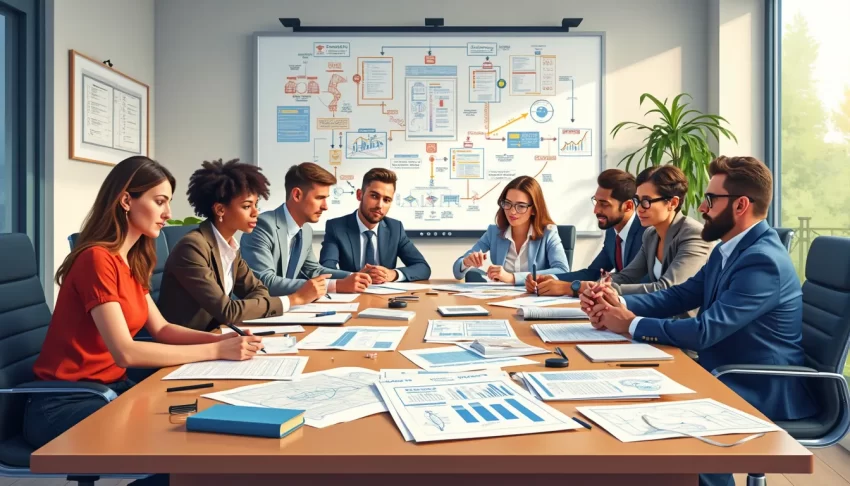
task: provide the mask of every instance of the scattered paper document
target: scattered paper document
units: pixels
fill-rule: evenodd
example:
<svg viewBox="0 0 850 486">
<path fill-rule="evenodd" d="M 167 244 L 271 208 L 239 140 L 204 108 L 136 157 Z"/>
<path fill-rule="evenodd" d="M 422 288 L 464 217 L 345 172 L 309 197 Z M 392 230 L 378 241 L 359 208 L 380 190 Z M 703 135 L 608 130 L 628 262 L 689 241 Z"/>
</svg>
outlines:
<svg viewBox="0 0 850 486">
<path fill-rule="evenodd" d="M 246 332 L 250 330 L 252 333 L 263 332 L 273 332 L 276 334 L 284 334 L 305 332 L 305 329 L 299 325 L 286 325 L 282 326 L 272 326 L 250 327 L 248 326 L 240 328 Z M 221 330 L 222 334 L 234 333 L 235 331 L 228 327 L 222 327 Z"/>
<path fill-rule="evenodd" d="M 409 291 L 401 288 L 382 286 L 384 285 L 371 285 L 363 291 L 364 294 L 381 295 L 388 295 L 406 293 Z"/>
<path fill-rule="evenodd" d="M 336 349 L 350 351 L 391 351 L 396 349 L 408 328 L 407 326 L 393 327 L 362 327 L 328 328 L 318 328 L 300 341 L 296 346 L 300 349 Z"/>
<path fill-rule="evenodd" d="M 489 319 L 487 320 L 429 320 L 424 339 L 427 342 L 448 342 L 471 341 L 484 337 L 497 338 L 509 338 L 516 339 L 516 335 L 508 320 L 502 319 Z"/>
<path fill-rule="evenodd" d="M 295 354 L 299 351 L 296 345 L 296 338 L 293 336 L 286 337 L 281 336 L 277 337 L 263 337 L 262 343 L 267 354 Z"/>
<path fill-rule="evenodd" d="M 711 399 L 700 399 L 635 405 L 589 406 L 577 407 L 578 411 L 596 423 L 622 442 L 631 442 L 686 437 L 685 433 L 702 437 L 716 435 L 752 433 L 762 433 L 781 430 L 777 426 Z"/>
<path fill-rule="evenodd" d="M 405 439 L 422 442 L 516 435 L 575 429 L 581 426 L 567 416 L 544 403 L 536 400 L 518 386 L 504 373 L 496 375 L 483 372 L 470 374 L 411 375 L 396 379 L 378 381 L 376 385 L 392 417 Z"/>
<path fill-rule="evenodd" d="M 510 288 L 501 288 L 497 289 L 486 289 L 479 291 L 467 291 L 455 294 L 455 297 L 466 297 L 480 300 L 493 299 L 504 297 L 515 297 L 524 294 L 526 290 Z"/>
<path fill-rule="evenodd" d="M 410 350 L 404 350 L 398 351 L 415 364 L 423 369 L 430 371 L 450 371 L 454 372 L 479 370 L 534 364 L 534 361 L 521 357 L 486 358 L 472 351 L 456 346 Z"/>
<path fill-rule="evenodd" d="M 454 372 L 440 371 L 431 371 L 415 368 L 411 368 L 407 369 L 380 369 L 380 380 L 396 379 L 410 376 L 411 375 L 426 375 L 449 374 Z M 504 372 L 496 368 L 491 370 L 484 370 L 476 372 L 478 374 L 488 374 L 498 376 Z"/>
<path fill-rule="evenodd" d="M 490 311 L 479 305 L 456 305 L 452 306 L 438 306 L 437 310 L 440 315 L 444 317 L 482 316 L 486 316 L 490 315 Z"/>
<path fill-rule="evenodd" d="M 654 369 L 624 369 L 619 370 L 536 372 L 522 373 L 523 377 L 543 400 L 584 400 L 650 398 L 667 395 L 696 393 L 694 391 L 681 385 Z"/>
<path fill-rule="evenodd" d="M 329 293 L 324 295 L 317 299 L 314 303 L 347 303 L 355 301 L 361 294 L 355 293 Z"/>
<path fill-rule="evenodd" d="M 370 285 L 367 290 L 369 289 L 378 288 L 403 291 L 405 292 L 410 291 L 430 290 L 433 287 L 429 284 L 408 282 L 385 282 L 387 283 Z"/>
<path fill-rule="evenodd" d="M 280 316 L 256 319 L 243 321 L 244 323 L 256 325 L 279 324 L 293 324 L 316 325 L 342 325 L 353 317 L 351 313 L 337 313 L 330 315 L 316 316 L 320 313 L 308 312 L 298 312 L 294 313 L 286 313 Z"/>
<path fill-rule="evenodd" d="M 525 306 L 534 306 L 538 307 L 577 303 L 579 303 L 579 299 L 563 296 L 554 297 L 538 296 L 528 296 L 504 301 L 494 302 L 488 302 L 489 305 L 499 306 L 513 308 L 519 308 Z"/>
<path fill-rule="evenodd" d="M 300 313 L 320 313 L 333 311 L 338 313 L 347 312 L 356 312 L 359 307 L 359 303 L 355 302 L 353 303 L 314 303 L 295 306 L 289 309 L 289 312 Z"/>
<path fill-rule="evenodd" d="M 589 318 L 586 313 L 577 307 L 551 307 L 523 306 L 517 309 L 517 316 L 527 320 L 582 320 L 587 321 Z"/>
<path fill-rule="evenodd" d="M 460 283 L 436 285 L 431 287 L 432 290 L 436 290 L 454 292 L 482 292 L 486 290 L 502 290 L 511 289 L 522 290 L 523 288 L 510 283 L 500 282 L 471 282 L 469 283 Z"/>
<path fill-rule="evenodd" d="M 630 341 L 629 339 L 619 334 L 606 330 L 599 330 L 594 328 L 592 324 L 588 323 L 553 323 L 549 324 L 532 324 L 530 327 L 536 332 L 543 342 L 550 343 L 596 342 L 609 342 Z"/>
<path fill-rule="evenodd" d="M 673 356 L 659 349 L 647 344 L 639 343 L 633 343 L 631 344 L 580 344 L 575 347 L 592 362 L 638 361 L 667 360 L 672 360 Z"/>
<path fill-rule="evenodd" d="M 519 356 L 524 356 L 540 354 L 548 354 L 552 352 L 544 348 L 529 345 L 518 339 L 481 338 L 471 343 L 467 342 L 459 342 L 455 345 L 467 349 L 483 357 L 488 358 Z"/>
<path fill-rule="evenodd" d="M 393 309 L 373 308 L 367 308 L 358 314 L 358 319 L 379 319 L 390 320 L 411 321 L 415 316 L 415 311 L 409 311 Z"/>
<path fill-rule="evenodd" d="M 241 361 L 220 360 L 192 363 L 183 365 L 161 379 L 166 380 L 179 380 L 218 379 L 237 380 L 241 379 L 252 380 L 291 380 L 300 375 L 307 363 L 308 357 L 304 356 L 257 356 L 249 360 Z"/>
<path fill-rule="evenodd" d="M 298 380 L 287 382 L 274 382 L 247 386 L 216 393 L 204 394 L 203 397 L 235 405 L 305 410 L 305 423 L 309 426 L 321 428 L 340 423 L 351 421 L 387 410 L 374 384 L 378 377 L 378 373 L 364 368 L 344 367 L 300 375 Z"/>
</svg>

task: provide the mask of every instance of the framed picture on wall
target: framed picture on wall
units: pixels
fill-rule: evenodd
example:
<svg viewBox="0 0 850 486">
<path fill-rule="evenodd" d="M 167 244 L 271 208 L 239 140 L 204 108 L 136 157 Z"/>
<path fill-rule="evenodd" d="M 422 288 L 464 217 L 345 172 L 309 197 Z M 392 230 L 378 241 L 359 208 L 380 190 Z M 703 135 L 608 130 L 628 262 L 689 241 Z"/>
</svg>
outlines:
<svg viewBox="0 0 850 486">
<path fill-rule="evenodd" d="M 108 165 L 114 165 L 128 157 L 136 155 L 149 156 L 149 86 L 101 62 L 70 49 L 69 54 L 70 77 L 69 104 L 69 158 L 77 160 Z"/>
</svg>

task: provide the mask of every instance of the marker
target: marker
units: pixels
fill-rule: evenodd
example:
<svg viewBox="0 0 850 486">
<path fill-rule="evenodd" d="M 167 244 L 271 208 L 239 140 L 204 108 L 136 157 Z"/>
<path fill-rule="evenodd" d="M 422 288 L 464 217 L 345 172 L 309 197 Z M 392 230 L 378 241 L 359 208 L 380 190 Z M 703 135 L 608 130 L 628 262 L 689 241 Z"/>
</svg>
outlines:
<svg viewBox="0 0 850 486">
<path fill-rule="evenodd" d="M 215 385 L 212 383 L 201 383 L 203 384 L 198 384 L 183 386 L 167 388 L 166 392 L 170 392 L 183 391 L 198 389 L 213 387 Z"/>
<path fill-rule="evenodd" d="M 253 335 L 258 336 L 264 336 L 273 335 L 276 333 L 273 331 L 264 331 L 260 332 L 252 333 Z"/>
<path fill-rule="evenodd" d="M 247 336 L 247 334 L 241 329 L 234 325 L 230 323 L 226 323 L 224 324 L 241 336 Z M 267 354 L 266 350 L 264 349 L 260 349 L 260 351 Z"/>
<path fill-rule="evenodd" d="M 627 368 L 650 367 L 657 367 L 660 365 L 657 363 L 624 363 L 622 364 L 618 364 L 615 366 Z"/>
<path fill-rule="evenodd" d="M 532 266 L 532 276 L 533 280 L 535 283 L 535 295 L 539 295 L 537 286 L 536 277 L 536 263 L 533 263 Z"/>
<path fill-rule="evenodd" d="M 334 315 L 336 314 L 336 311 L 326 311 L 328 312 L 324 312 L 316 314 L 314 317 L 318 318 L 319 317 Z"/>
<path fill-rule="evenodd" d="M 581 425 L 587 429 L 590 430 L 592 429 L 592 426 L 589 424 L 577 418 L 573 417 L 572 418 L 573 420 Z"/>
</svg>

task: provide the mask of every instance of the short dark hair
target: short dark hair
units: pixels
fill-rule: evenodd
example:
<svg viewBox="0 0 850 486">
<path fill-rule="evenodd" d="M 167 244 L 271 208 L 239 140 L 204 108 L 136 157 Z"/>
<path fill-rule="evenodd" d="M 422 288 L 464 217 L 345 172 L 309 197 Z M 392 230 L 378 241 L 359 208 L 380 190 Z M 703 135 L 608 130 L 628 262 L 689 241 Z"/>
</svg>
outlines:
<svg viewBox="0 0 850 486">
<path fill-rule="evenodd" d="M 611 190 L 611 197 L 621 203 L 632 200 L 635 196 L 636 190 L 636 186 L 635 177 L 629 173 L 619 169 L 609 169 L 604 171 L 598 176 L 597 181 L 598 186 L 604 189 Z"/>
<path fill-rule="evenodd" d="M 255 194 L 264 199 L 269 199 L 269 182 L 258 166 L 240 162 L 237 158 L 225 163 L 220 159 L 213 161 L 203 161 L 201 169 L 197 170 L 191 175 L 187 192 L 188 200 L 197 215 L 207 218 L 214 218 L 214 212 L 213 207 L 215 203 L 228 204 L 235 198 L 243 194 Z"/>
<path fill-rule="evenodd" d="M 366 187 L 373 182 L 377 181 L 380 182 L 393 185 L 394 189 L 396 188 L 397 176 L 392 170 L 381 168 L 372 168 L 364 175 L 361 189 L 365 191 Z"/>
<path fill-rule="evenodd" d="M 744 156 L 737 156 L 733 157 L 719 156 L 709 164 L 709 175 L 713 176 L 722 174 L 727 176 L 723 186 L 729 193 L 749 197 L 752 202 L 755 214 L 759 216 L 766 216 L 772 200 L 773 190 L 772 172 L 760 161 L 754 157 Z"/>
<path fill-rule="evenodd" d="M 329 186 L 337 184 L 337 180 L 335 176 L 317 164 L 309 162 L 303 162 L 303 163 L 291 166 L 288 170 L 285 176 L 285 183 L 286 197 L 288 200 L 294 188 L 299 188 L 306 193 L 311 189 L 314 184 Z"/>
<path fill-rule="evenodd" d="M 639 186 L 647 182 L 651 182 L 657 189 L 659 195 L 669 199 L 675 197 L 679 197 L 679 203 L 675 210 L 680 211 L 685 199 L 688 189 L 688 182 L 687 178 L 681 169 L 673 165 L 669 165 L 658 166 L 647 168 L 638 175 L 636 179 L 636 185 Z"/>
</svg>

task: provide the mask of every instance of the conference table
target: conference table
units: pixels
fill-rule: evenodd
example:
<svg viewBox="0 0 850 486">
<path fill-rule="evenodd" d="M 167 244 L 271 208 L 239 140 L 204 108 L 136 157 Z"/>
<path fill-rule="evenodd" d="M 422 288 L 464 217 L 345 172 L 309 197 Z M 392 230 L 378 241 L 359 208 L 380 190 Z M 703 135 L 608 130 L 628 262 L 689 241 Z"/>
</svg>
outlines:
<svg viewBox="0 0 850 486">
<path fill-rule="evenodd" d="M 590 429 L 493 438 L 422 443 L 406 442 L 387 412 L 321 429 L 304 426 L 282 439 L 187 432 L 183 421 L 167 412 L 170 405 L 190 403 L 203 394 L 261 382 L 240 380 L 216 381 L 213 388 L 166 394 L 166 387 L 201 381 L 161 381 L 173 368 L 166 368 L 154 374 L 32 455 L 31 470 L 41 473 L 169 473 L 172 485 L 245 484 L 342 484 L 352 481 L 367 481 L 372 485 L 397 485 L 504 484 L 557 484 L 601 486 L 619 484 L 663 486 L 698 485 L 698 473 L 812 473 L 814 456 L 783 431 L 769 433 L 762 437 L 731 448 L 711 446 L 690 437 L 623 444 L 596 424 Z M 487 305 L 488 300 L 476 300 L 440 291 L 436 297 L 417 290 L 420 301 L 409 303 L 407 309 L 416 312 L 398 349 L 414 349 L 446 345 L 425 343 L 423 339 L 429 319 L 441 319 L 436 306 L 480 304 L 489 309 L 492 319 L 509 319 L 518 337 L 529 344 L 554 349 L 554 345 L 544 344 L 526 322 L 515 317 L 516 309 Z M 675 357 L 672 361 L 662 362 L 657 370 L 697 393 L 662 397 L 661 401 L 711 398 L 760 418 L 767 418 L 677 348 L 658 346 Z M 417 368 L 399 352 L 380 352 L 375 359 L 362 352 L 329 350 L 298 352 L 309 357 L 304 373 L 346 366 L 368 368 Z M 560 345 L 571 361 L 568 370 L 611 369 L 608 363 L 590 363 L 573 345 Z M 631 402 L 546 402 L 569 416 L 582 418 L 576 406 Z M 386 308 L 390 296 L 361 294 L 358 309 Z M 402 321 L 351 318 L 346 325 L 387 326 L 405 325 Z M 539 364 L 507 368 L 506 371 L 546 371 L 542 363 L 553 354 L 527 356 Z M 197 409 L 202 410 L 217 402 L 200 397 Z M 723 442 L 732 442 L 746 435 L 713 437 Z M 305 326 L 306 333 L 297 334 L 300 340 L 316 327 Z"/>
</svg>

